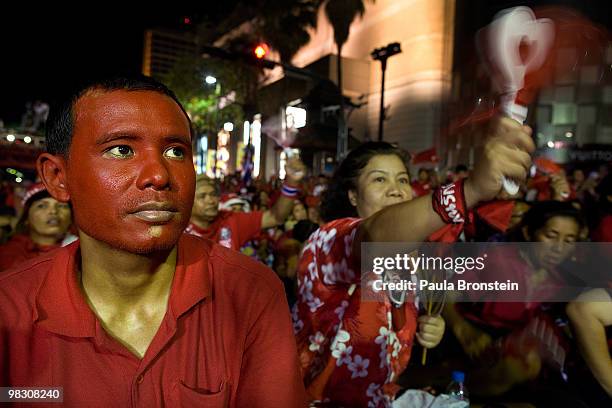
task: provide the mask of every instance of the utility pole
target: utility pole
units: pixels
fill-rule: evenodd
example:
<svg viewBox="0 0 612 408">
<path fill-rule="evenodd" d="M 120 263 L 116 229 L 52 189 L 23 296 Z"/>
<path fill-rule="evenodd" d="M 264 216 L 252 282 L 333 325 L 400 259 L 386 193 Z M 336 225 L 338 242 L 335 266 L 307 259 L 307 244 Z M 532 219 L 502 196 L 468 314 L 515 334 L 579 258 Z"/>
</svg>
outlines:
<svg viewBox="0 0 612 408">
<path fill-rule="evenodd" d="M 395 42 L 387 45 L 387 46 L 375 49 L 371 54 L 372 58 L 381 62 L 382 75 L 381 86 L 380 111 L 379 123 L 378 130 L 378 141 L 383 141 L 383 126 L 385 114 L 384 109 L 385 74 L 386 74 L 387 63 L 387 59 L 394 55 L 401 53 L 400 43 Z"/>
</svg>

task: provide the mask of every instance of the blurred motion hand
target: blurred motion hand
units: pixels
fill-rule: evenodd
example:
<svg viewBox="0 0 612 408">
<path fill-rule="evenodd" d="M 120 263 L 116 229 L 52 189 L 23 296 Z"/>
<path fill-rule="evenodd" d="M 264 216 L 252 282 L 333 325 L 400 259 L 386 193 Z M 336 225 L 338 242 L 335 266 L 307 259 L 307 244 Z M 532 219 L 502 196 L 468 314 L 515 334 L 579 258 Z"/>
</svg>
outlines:
<svg viewBox="0 0 612 408">
<path fill-rule="evenodd" d="M 286 174 L 286 180 L 289 184 L 294 185 L 298 185 L 304 177 L 306 173 L 306 167 L 299 157 L 293 156 L 287 160 L 285 168 Z"/>
<path fill-rule="evenodd" d="M 443 336 L 445 329 L 445 320 L 440 316 L 431 316 L 423 315 L 418 318 L 418 331 L 416 335 L 417 340 L 422 347 L 429 349 L 437 346 L 440 342 Z"/>
<path fill-rule="evenodd" d="M 482 153 L 478 158 L 473 170 L 465 183 L 465 195 L 468 206 L 472 206 L 479 202 L 494 199 L 502 189 L 502 178 L 505 176 L 520 183 L 526 180 L 531 164 L 531 154 L 536 149 L 531 137 L 531 128 L 522 125 L 512 119 L 504 117 L 497 117 L 492 120 Z"/>
<path fill-rule="evenodd" d="M 463 321 L 453 326 L 453 332 L 467 355 L 473 359 L 477 359 L 486 350 L 490 347 L 493 341 L 490 335 L 472 325 L 472 324 L 466 321 Z"/>
</svg>

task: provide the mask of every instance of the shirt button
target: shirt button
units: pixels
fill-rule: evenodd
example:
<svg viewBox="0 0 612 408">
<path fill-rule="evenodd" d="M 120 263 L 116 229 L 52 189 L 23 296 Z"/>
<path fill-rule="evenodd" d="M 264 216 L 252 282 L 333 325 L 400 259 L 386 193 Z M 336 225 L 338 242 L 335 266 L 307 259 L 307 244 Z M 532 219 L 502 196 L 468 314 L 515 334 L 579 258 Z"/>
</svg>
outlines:
<svg viewBox="0 0 612 408">
<path fill-rule="evenodd" d="M 139 375 L 136 380 L 138 384 L 141 384 L 142 383 L 144 379 L 143 375 Z"/>
</svg>

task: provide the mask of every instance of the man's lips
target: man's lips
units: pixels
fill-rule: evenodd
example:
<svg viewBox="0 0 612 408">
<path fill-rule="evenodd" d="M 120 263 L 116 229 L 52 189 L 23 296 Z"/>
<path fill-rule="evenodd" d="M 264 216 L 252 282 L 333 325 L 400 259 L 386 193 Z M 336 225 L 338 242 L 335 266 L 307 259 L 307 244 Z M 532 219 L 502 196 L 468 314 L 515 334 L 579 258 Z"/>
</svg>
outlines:
<svg viewBox="0 0 612 408">
<path fill-rule="evenodd" d="M 148 202 L 139 206 L 134 210 L 130 212 L 130 214 L 144 221 L 158 223 L 168 222 L 173 219 L 178 212 L 177 208 L 169 202 Z"/>
</svg>

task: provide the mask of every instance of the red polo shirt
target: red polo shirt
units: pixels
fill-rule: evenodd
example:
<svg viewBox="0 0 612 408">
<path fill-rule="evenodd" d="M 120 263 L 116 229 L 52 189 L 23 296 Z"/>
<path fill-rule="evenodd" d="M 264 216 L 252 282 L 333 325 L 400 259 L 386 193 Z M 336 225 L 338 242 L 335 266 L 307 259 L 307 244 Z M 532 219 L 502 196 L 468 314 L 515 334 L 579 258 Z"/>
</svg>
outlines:
<svg viewBox="0 0 612 408">
<path fill-rule="evenodd" d="M 76 279 L 79 260 L 78 242 L 0 274 L 0 386 L 62 386 L 64 393 L 64 406 L 85 407 L 187 407 L 194 406 L 217 407 L 304 407 L 305 396 L 298 367 L 296 347 L 282 284 L 267 267 L 240 254 L 196 237 L 184 234 L 178 243 L 178 258 L 167 311 L 158 331 L 142 361 L 106 333 L 100 322 L 88 306 Z"/>
<path fill-rule="evenodd" d="M 224 210 L 220 210 L 218 215 L 214 222 L 207 228 L 201 228 L 193 223 L 189 224 L 184 232 L 198 236 L 211 239 L 221 245 L 231 249 L 238 250 L 248 241 L 259 235 L 261 231 L 261 224 L 263 217 L 263 211 L 255 211 L 246 213 L 242 212 L 236 212 Z"/>
</svg>

